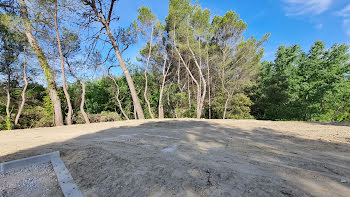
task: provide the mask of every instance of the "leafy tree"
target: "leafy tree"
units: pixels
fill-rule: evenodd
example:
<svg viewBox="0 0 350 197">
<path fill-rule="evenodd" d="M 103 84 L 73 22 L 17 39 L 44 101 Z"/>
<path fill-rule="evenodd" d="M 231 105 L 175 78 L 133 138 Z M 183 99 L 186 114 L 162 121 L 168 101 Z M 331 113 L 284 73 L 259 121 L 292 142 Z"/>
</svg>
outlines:
<svg viewBox="0 0 350 197">
<path fill-rule="evenodd" d="M 348 54 L 349 46 L 345 45 L 333 45 L 330 49 L 326 50 L 323 42 L 317 40 L 308 53 L 302 52 L 299 46 L 295 45 L 291 47 L 282 46 L 278 49 L 274 63 L 270 62 L 264 63 L 260 73 L 259 85 L 258 92 L 259 96 L 254 107 L 256 111 L 260 111 L 258 117 L 266 119 L 279 120 L 332 121 L 340 120 L 344 121 L 348 115 L 348 105 L 345 99 L 349 98 L 349 78 L 348 80 L 350 54 Z"/>
<path fill-rule="evenodd" d="M 144 115 L 143 110 L 140 104 L 140 102 L 135 89 L 135 86 L 128 69 L 122 57 L 122 52 L 128 48 L 129 44 L 128 43 L 124 49 L 120 50 L 120 45 L 118 45 L 118 37 L 126 36 L 127 39 L 119 39 L 123 42 L 127 41 L 129 36 L 131 37 L 132 32 L 126 31 L 120 29 L 117 38 L 113 33 L 113 31 L 110 26 L 111 22 L 119 20 L 119 17 L 113 17 L 113 10 L 117 1 L 118 0 L 111 0 L 109 4 L 107 1 L 101 0 L 81 0 L 84 4 L 90 7 L 90 17 L 94 18 L 94 20 L 88 20 L 91 21 L 97 21 L 103 25 L 98 34 L 101 35 L 100 32 L 105 31 L 115 52 L 116 56 L 124 74 L 127 80 L 131 95 L 132 95 L 134 105 L 137 112 L 138 119 L 144 119 Z"/>
<path fill-rule="evenodd" d="M 48 60 L 34 32 L 40 32 L 40 30 L 33 27 L 45 27 L 46 22 L 44 18 L 39 17 L 46 16 L 34 8 L 38 8 L 35 3 L 42 3 L 40 2 L 33 2 L 34 7 L 28 7 L 28 6 L 25 0 L 17 0 L 15 1 L 9 1 L 5 3 L 1 3 L 0 6 L 4 11 L 2 15 L 1 22 L 3 25 L 16 31 L 25 34 L 28 41 L 32 49 L 35 53 L 39 61 L 42 70 L 46 78 L 47 83 L 50 94 L 50 97 L 54 108 L 55 122 L 56 126 L 63 125 L 63 119 L 61 107 L 61 102 L 58 95 L 56 82 L 55 81 L 55 73 L 51 66 L 49 65 Z M 10 12 L 7 11 L 10 9 Z"/>
</svg>

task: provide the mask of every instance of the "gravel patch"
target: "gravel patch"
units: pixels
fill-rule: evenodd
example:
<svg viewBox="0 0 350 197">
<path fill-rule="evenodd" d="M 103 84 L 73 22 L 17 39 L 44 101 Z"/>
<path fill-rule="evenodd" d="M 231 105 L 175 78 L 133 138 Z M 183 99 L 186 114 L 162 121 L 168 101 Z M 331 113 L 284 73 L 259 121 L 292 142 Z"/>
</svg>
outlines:
<svg viewBox="0 0 350 197">
<path fill-rule="evenodd" d="M 0 196 L 3 197 L 43 197 L 47 196 L 58 197 L 63 197 L 63 193 L 61 191 L 54 171 L 52 167 L 51 163 L 45 163 L 43 164 L 35 164 L 24 168 L 12 170 L 2 173 L 0 173 Z"/>
</svg>

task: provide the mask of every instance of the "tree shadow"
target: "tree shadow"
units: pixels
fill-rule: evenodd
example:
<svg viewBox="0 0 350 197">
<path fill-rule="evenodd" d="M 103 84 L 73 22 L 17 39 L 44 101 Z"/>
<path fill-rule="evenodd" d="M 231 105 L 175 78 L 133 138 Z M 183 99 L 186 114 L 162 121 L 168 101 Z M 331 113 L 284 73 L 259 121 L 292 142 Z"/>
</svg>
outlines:
<svg viewBox="0 0 350 197">
<path fill-rule="evenodd" d="M 148 121 L 137 126 L 124 126 L 102 130 L 95 133 L 80 136 L 73 139 L 58 143 L 53 143 L 21 151 L 1 157 L 0 161 L 6 161 L 41 154 L 58 150 L 71 173 L 75 181 L 86 196 L 306 196 L 310 195 L 319 196 L 323 195 L 344 196 L 350 193 L 350 161 L 350 145 L 343 143 L 334 143 L 317 140 L 311 140 L 285 134 L 279 131 L 261 127 L 251 130 L 210 121 L 181 120 Z"/>
<path fill-rule="evenodd" d="M 326 125 L 333 126 L 350 126 L 350 122 L 310 122 L 310 124 Z"/>
</svg>

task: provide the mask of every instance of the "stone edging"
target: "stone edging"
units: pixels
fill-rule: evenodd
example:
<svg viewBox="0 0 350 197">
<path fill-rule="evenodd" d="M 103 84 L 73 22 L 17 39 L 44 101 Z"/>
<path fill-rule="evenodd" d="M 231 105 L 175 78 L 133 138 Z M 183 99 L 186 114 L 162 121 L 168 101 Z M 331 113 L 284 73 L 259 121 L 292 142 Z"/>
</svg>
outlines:
<svg viewBox="0 0 350 197">
<path fill-rule="evenodd" d="M 57 152 L 53 152 L 35 156 L 16 160 L 7 162 L 0 163 L 0 172 L 5 172 L 9 170 L 23 168 L 29 165 L 45 163 L 51 162 L 57 178 L 58 182 L 65 197 L 83 197 L 83 195 L 75 183 L 74 185 L 73 179 L 69 171 L 66 167 L 62 160 L 61 160 L 59 151 L 55 151 Z"/>
</svg>

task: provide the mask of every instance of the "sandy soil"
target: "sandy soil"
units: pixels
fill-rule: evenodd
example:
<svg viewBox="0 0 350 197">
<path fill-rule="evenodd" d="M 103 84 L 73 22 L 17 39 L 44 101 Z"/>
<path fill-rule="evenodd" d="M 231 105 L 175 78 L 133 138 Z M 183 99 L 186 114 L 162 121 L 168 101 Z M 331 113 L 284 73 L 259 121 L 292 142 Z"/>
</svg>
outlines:
<svg viewBox="0 0 350 197">
<path fill-rule="evenodd" d="M 0 173 L 0 196 L 3 197 L 63 197 L 63 193 L 62 193 L 58 183 L 57 178 L 50 162 L 45 164 L 38 164 L 32 165 L 22 169 L 11 170 L 5 173 Z"/>
<path fill-rule="evenodd" d="M 182 119 L 157 121 L 158 120 L 116 122 L 62 127 L 0 132 L 0 162 L 16 159 L 59 150 L 64 161 L 76 182 L 85 196 L 246 196 L 350 196 L 350 126 L 324 123 L 288 122 L 280 122 L 245 120 L 202 120 Z"/>
</svg>

